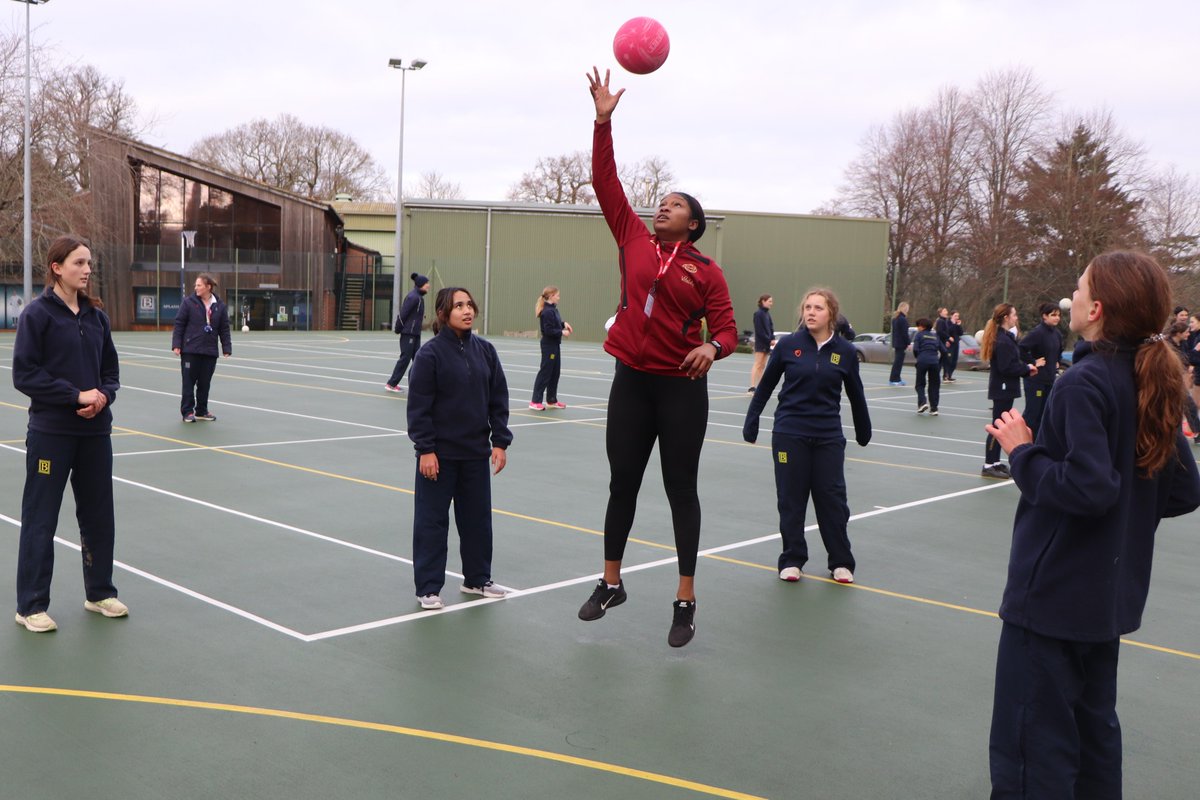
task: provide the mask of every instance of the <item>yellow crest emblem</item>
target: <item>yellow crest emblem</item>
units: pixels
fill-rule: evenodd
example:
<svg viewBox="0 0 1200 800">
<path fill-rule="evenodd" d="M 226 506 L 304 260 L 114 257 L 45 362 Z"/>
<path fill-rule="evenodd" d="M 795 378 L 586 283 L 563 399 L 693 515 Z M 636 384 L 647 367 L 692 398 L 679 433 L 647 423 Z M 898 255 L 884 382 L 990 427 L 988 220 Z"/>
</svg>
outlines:
<svg viewBox="0 0 1200 800">
<path fill-rule="evenodd" d="M 39 459 L 38 464 L 38 473 L 44 475 L 51 475 L 51 461 L 47 459 Z"/>
<path fill-rule="evenodd" d="M 836 353 L 831 355 L 831 363 L 836 365 L 839 364 L 841 359 L 840 354 Z"/>
<path fill-rule="evenodd" d="M 777 455 L 779 463 L 784 464 L 788 462 L 787 453 L 786 451 L 779 451 Z"/>
</svg>

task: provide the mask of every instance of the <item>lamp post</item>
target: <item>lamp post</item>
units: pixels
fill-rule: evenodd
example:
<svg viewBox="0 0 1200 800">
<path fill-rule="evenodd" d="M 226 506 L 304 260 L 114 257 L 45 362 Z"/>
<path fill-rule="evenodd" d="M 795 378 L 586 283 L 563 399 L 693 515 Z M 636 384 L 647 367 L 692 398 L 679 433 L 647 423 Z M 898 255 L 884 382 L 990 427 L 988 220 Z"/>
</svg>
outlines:
<svg viewBox="0 0 1200 800">
<path fill-rule="evenodd" d="M 413 59 L 408 66 L 405 66 L 402 59 L 389 59 L 388 66 L 402 71 L 401 107 L 400 120 L 398 175 L 397 187 L 394 271 L 392 298 L 392 317 L 399 313 L 400 307 L 401 288 L 403 277 L 402 222 L 403 165 L 404 145 L 404 117 L 406 72 L 420 70 L 428 63 L 420 59 Z"/>
<path fill-rule="evenodd" d="M 30 5 L 46 4 L 50 0 L 15 0 L 26 4 L 26 26 L 25 49 L 26 61 L 25 80 L 24 127 L 24 155 L 23 166 L 24 174 L 23 197 L 23 241 L 24 251 L 23 290 L 26 304 L 32 302 L 32 244 L 31 195 L 32 191 L 31 172 L 31 46 Z"/>
</svg>

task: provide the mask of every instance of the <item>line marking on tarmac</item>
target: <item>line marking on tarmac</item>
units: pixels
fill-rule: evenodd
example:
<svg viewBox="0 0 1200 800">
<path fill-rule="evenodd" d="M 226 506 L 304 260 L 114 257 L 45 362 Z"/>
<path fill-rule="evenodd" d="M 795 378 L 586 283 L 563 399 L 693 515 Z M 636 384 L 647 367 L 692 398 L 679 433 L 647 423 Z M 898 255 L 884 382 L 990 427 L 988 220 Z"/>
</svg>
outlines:
<svg viewBox="0 0 1200 800">
<path fill-rule="evenodd" d="M 665 785 L 697 793 L 734 800 L 766 800 L 761 797 L 675 777 L 560 753 L 464 736 L 403 726 L 276 709 L 174 698 L 48 687 L 41 687 L 0 684 L 1 693 L 97 700 L 223 712 L 295 721 L 386 733 L 489 750 L 583 768 Z"/>
</svg>

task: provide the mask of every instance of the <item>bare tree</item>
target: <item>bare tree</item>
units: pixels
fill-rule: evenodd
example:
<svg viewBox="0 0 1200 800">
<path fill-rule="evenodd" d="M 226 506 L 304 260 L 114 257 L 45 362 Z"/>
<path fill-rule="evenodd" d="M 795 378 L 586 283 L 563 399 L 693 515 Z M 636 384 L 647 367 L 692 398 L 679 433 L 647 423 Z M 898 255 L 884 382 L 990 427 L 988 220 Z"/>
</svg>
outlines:
<svg viewBox="0 0 1200 800">
<path fill-rule="evenodd" d="M 596 201 L 591 185 L 590 153 L 581 151 L 569 154 L 539 158 L 533 170 L 524 174 L 520 180 L 510 188 L 507 196 L 509 200 L 561 204 L 591 204 Z"/>
<path fill-rule="evenodd" d="M 1200 266 L 1200 185 L 1190 176 L 1172 166 L 1151 178 L 1144 199 L 1141 221 L 1148 245 L 1153 253 L 1168 270 L 1174 273 L 1195 273 Z"/>
<path fill-rule="evenodd" d="M 406 187 L 406 196 L 439 200 L 461 200 L 464 196 L 461 184 L 451 182 L 436 171 L 429 171 L 421 174 L 419 182 L 414 186 Z"/>
<path fill-rule="evenodd" d="M 387 194 L 388 180 L 384 170 L 365 149 L 349 136 L 329 128 L 306 125 L 292 115 L 284 114 L 273 120 L 259 119 L 202 139 L 192 149 L 190 156 L 229 172 L 316 200 L 327 200 L 342 192 L 367 200 L 383 198 Z"/>
<path fill-rule="evenodd" d="M 86 232 L 90 225 L 89 204 L 76 202 L 77 194 L 89 188 L 89 129 L 96 128 L 126 136 L 138 135 L 147 126 L 121 82 L 110 79 L 91 66 L 56 68 L 49 64 L 46 50 L 34 50 L 31 80 L 31 204 L 35 251 L 42 251 L 47 241 L 66 231 Z M 24 39 L 12 34 L 0 34 L 0 125 L 0 262 L 12 263 L 21 261 L 23 217 L 24 79 Z"/>
<path fill-rule="evenodd" d="M 921 189 L 922 151 L 922 119 L 919 111 L 910 110 L 897 114 L 888 127 L 876 126 L 868 132 L 862 143 L 863 152 L 846 169 L 846 183 L 842 189 L 842 208 L 850 212 L 888 219 L 891 223 L 888 259 L 888 283 L 897 290 L 889 303 L 893 309 L 908 289 L 906 266 L 919 259 L 924 245 L 924 237 L 917 214 L 918 195 Z"/>
<path fill-rule="evenodd" d="M 54 171 L 63 176 L 82 191 L 90 189 L 89 129 L 93 128 L 131 138 L 137 138 L 152 126 L 152 121 L 141 119 L 136 101 L 125 91 L 123 81 L 110 79 L 91 66 L 56 70 L 45 78 L 43 85 L 42 98 L 45 114 L 44 135 L 39 142 L 45 157 Z"/>
<path fill-rule="evenodd" d="M 632 165 L 623 165 L 618 168 L 618 175 L 631 205 L 635 207 L 655 207 L 676 180 L 666 160 L 657 156 L 650 156 Z"/>
<path fill-rule="evenodd" d="M 995 292 L 1004 268 L 1022 262 L 1024 255 L 1024 233 L 1011 206 L 1013 198 L 1019 194 L 1020 168 L 1046 137 L 1044 131 L 1050 107 L 1050 99 L 1027 67 L 986 74 L 972 94 L 976 139 L 974 184 L 967 215 L 969 234 L 965 243 L 968 259 L 979 267 L 981 284 L 976 290 Z"/>
</svg>

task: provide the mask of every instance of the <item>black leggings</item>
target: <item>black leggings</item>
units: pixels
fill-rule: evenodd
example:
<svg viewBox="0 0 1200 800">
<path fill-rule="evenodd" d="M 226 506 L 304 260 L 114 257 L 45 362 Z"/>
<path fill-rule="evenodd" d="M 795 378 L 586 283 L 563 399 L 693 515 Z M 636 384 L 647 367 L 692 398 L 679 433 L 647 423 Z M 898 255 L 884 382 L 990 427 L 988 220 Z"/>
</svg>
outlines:
<svg viewBox="0 0 1200 800">
<path fill-rule="evenodd" d="M 658 439 L 664 487 L 670 504 L 680 576 L 695 575 L 701 520 L 701 513 L 697 490 L 699 459 L 707 424 L 708 402 L 706 378 L 691 380 L 685 377 L 663 376 L 639 371 L 617 362 L 608 405 L 606 446 L 610 469 L 610 493 L 604 525 L 604 556 L 606 561 L 621 561 L 632 526 L 641 482 L 654 444 Z"/>
</svg>

